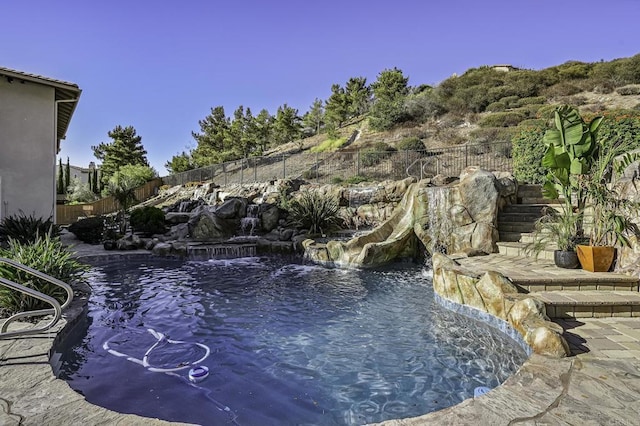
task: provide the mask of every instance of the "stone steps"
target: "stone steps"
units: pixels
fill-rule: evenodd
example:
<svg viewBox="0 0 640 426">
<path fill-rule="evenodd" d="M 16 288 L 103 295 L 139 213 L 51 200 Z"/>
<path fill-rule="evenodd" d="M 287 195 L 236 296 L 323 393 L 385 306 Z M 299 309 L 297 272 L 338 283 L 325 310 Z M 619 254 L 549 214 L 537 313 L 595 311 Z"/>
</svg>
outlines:
<svg viewBox="0 0 640 426">
<path fill-rule="evenodd" d="M 505 256 L 522 257 L 530 257 L 535 258 L 535 255 L 526 250 L 527 242 L 521 242 L 525 235 L 531 235 L 529 234 L 522 234 L 520 241 L 511 241 L 507 240 L 498 242 L 497 244 L 500 254 Z M 550 244 L 538 253 L 538 259 L 544 259 L 553 261 L 554 257 L 554 252 L 557 247 L 555 244 Z M 531 242 L 533 238 L 531 236 L 528 241 Z"/>
<path fill-rule="evenodd" d="M 566 291 L 543 291 L 530 294 L 545 303 L 547 315 L 551 318 L 592 318 L 615 317 L 640 317 L 640 293 L 625 291 L 598 291 L 590 290 Z"/>
</svg>

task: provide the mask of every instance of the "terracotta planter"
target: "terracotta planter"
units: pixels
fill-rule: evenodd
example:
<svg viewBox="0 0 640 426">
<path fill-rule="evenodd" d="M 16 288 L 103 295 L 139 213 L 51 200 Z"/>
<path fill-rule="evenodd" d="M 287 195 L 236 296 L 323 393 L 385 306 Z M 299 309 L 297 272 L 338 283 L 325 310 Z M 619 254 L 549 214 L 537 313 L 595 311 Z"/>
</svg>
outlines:
<svg viewBox="0 0 640 426">
<path fill-rule="evenodd" d="M 554 250 L 554 262 L 556 266 L 561 268 L 568 269 L 575 269 L 579 267 L 580 263 L 576 252 L 572 251 Z"/>
<path fill-rule="evenodd" d="M 582 268 L 591 272 L 608 272 L 612 265 L 615 255 L 615 248 L 610 246 L 591 246 L 577 245 L 576 250 Z"/>
</svg>

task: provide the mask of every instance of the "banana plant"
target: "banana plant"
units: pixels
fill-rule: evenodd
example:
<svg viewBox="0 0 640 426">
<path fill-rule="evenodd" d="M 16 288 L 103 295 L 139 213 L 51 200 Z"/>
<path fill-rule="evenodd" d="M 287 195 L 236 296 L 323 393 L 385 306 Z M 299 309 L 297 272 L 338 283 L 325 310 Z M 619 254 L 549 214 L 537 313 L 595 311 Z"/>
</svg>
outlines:
<svg viewBox="0 0 640 426">
<path fill-rule="evenodd" d="M 544 198 L 557 199 L 564 198 L 566 205 L 571 206 L 573 195 L 577 196 L 578 210 L 584 209 L 586 199 L 581 189 L 580 180 L 588 173 L 598 157 L 600 146 L 597 139 L 597 132 L 604 117 L 596 117 L 587 124 L 576 109 L 567 104 L 556 109 L 554 116 L 554 123 L 555 127 L 546 131 L 543 140 L 547 147 L 541 164 L 549 170 L 542 189 Z"/>
</svg>

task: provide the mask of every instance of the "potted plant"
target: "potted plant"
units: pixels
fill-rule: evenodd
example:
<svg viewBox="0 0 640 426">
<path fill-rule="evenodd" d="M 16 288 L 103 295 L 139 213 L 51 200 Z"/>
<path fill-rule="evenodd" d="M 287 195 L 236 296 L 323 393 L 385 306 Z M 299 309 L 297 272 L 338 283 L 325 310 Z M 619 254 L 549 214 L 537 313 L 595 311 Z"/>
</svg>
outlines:
<svg viewBox="0 0 640 426">
<path fill-rule="evenodd" d="M 629 140 L 619 139 L 615 140 L 603 138 L 600 142 L 599 155 L 595 162 L 588 177 L 581 181 L 582 189 L 587 201 L 585 215 L 590 218 L 588 226 L 589 245 L 578 245 L 576 248 L 580 262 L 583 268 L 592 272 L 607 272 L 611 267 L 615 258 L 616 246 L 630 246 L 629 235 L 640 237 L 640 230 L 634 220 L 640 212 L 640 203 L 636 202 L 625 197 L 623 190 L 624 182 L 612 179 L 622 173 L 626 167 L 640 159 L 640 152 L 630 152 L 633 147 Z M 635 177 L 631 182 L 635 184 Z"/>
<path fill-rule="evenodd" d="M 595 135 L 603 118 L 597 117 L 587 124 L 575 108 L 566 105 L 557 108 L 554 115 L 554 127 L 545 132 L 544 139 L 547 148 L 541 163 L 548 170 L 542 189 L 544 198 L 555 200 L 561 207 L 561 211 L 549 210 L 536 224 L 536 231 L 534 235 L 534 242 L 526 248 L 537 255 L 545 246 L 556 243 L 557 250 L 554 254 L 554 259 L 557 266 L 568 268 L 578 267 L 575 247 L 583 232 L 583 214 L 585 202 L 584 187 L 580 184 L 591 168 L 599 147 Z"/>
<path fill-rule="evenodd" d="M 550 246 L 555 246 L 554 255 L 554 262 L 557 267 L 568 269 L 574 269 L 579 267 L 580 265 L 575 248 L 579 240 L 578 233 L 578 224 L 582 221 L 580 213 L 574 212 L 570 205 L 568 206 L 563 204 L 561 212 L 549 207 L 545 207 L 544 214 L 541 218 L 536 221 L 533 242 L 526 246 L 527 252 L 533 252 L 536 258 L 538 257 L 540 252 Z"/>
</svg>

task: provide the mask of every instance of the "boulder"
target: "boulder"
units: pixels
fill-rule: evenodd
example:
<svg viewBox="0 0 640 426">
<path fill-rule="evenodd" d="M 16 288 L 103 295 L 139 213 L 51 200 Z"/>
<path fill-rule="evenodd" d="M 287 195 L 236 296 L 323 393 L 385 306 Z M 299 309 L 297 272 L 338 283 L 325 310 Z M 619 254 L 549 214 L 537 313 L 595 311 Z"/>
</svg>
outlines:
<svg viewBox="0 0 640 426">
<path fill-rule="evenodd" d="M 248 203 L 247 199 L 243 198 L 228 198 L 219 206 L 215 210 L 215 215 L 222 219 L 235 219 L 247 216 L 246 215 L 246 210 Z"/>
<path fill-rule="evenodd" d="M 261 222 L 262 229 L 266 232 L 269 232 L 277 227 L 279 222 L 280 216 L 280 212 L 278 207 L 273 204 L 264 203 L 260 205 L 259 211 L 259 215 Z"/>
<path fill-rule="evenodd" d="M 188 224 L 189 234 L 192 239 L 196 241 L 213 241 L 232 236 L 238 228 L 239 224 L 239 220 L 224 219 L 218 215 L 216 210 L 216 213 L 204 212 L 201 214 L 192 218 Z"/>
<path fill-rule="evenodd" d="M 165 214 L 165 221 L 170 224 L 172 225 L 176 225 L 182 223 L 187 223 L 191 217 L 193 215 L 192 214 L 185 212 L 169 212 Z"/>
<path fill-rule="evenodd" d="M 172 245 L 169 243 L 157 243 L 151 250 L 152 254 L 159 256 L 169 256 L 171 253 L 172 249 Z"/>
</svg>

